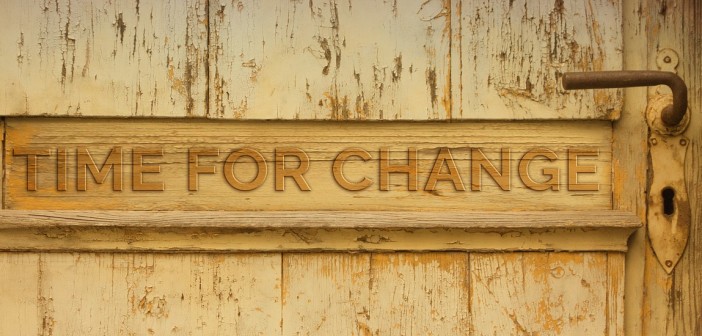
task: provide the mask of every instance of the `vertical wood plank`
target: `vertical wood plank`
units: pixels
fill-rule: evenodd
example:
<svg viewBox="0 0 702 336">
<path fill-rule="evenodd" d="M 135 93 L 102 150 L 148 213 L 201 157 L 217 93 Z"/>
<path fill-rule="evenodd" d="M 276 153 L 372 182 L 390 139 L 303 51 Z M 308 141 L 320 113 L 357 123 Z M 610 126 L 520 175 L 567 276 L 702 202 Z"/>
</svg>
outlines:
<svg viewBox="0 0 702 336">
<path fill-rule="evenodd" d="M 653 335 L 697 335 L 702 333 L 702 302 L 699 298 L 702 291 L 702 204 L 702 190 L 699 186 L 702 179 L 702 171 L 699 157 L 702 153 L 702 120 L 699 116 L 699 112 L 702 108 L 700 93 L 702 89 L 702 77 L 699 70 L 702 65 L 702 49 L 700 40 L 702 16 L 702 5 L 697 1 L 679 1 L 647 2 L 640 9 L 642 19 L 647 22 L 648 68 L 659 69 L 675 72 L 684 79 L 688 87 L 688 111 L 692 113 L 690 123 L 685 135 L 691 139 L 685 164 L 685 173 L 692 218 L 689 239 L 686 250 L 672 275 L 668 275 L 659 264 L 657 259 L 650 247 L 646 249 L 645 262 L 645 294 L 643 318 L 643 333 Z M 679 60 L 677 66 L 672 67 L 656 60 L 663 49 L 672 49 L 677 55 Z M 660 87 L 649 90 L 649 94 L 670 92 L 666 87 Z"/>
<path fill-rule="evenodd" d="M 46 302 L 44 310 L 51 327 L 50 332 L 45 327 L 44 332 L 48 334 L 173 334 L 193 333 L 210 334 L 228 333 L 254 335 L 271 335 L 280 334 L 280 258 L 278 254 L 237 255 L 214 254 L 59 254 L 43 254 L 43 292 L 41 296 Z"/>
<path fill-rule="evenodd" d="M 623 111 L 619 121 L 613 124 L 613 205 L 615 209 L 630 211 L 638 216 L 642 223 L 646 222 L 646 190 L 648 162 L 647 158 L 648 148 L 645 113 L 647 103 L 646 88 L 631 88 L 625 90 Z M 624 316 L 625 331 L 627 335 L 642 335 L 643 310 L 645 254 L 647 246 L 646 229 L 642 227 L 629 238 L 629 249 L 626 255 L 625 318 Z M 647 69 L 648 54 L 641 51 L 647 49 L 646 30 L 647 20 L 642 16 L 641 9 L 646 6 L 646 0 L 626 0 L 622 4 L 624 47 L 624 69 Z"/>
<path fill-rule="evenodd" d="M 131 313 L 126 303 L 128 285 L 125 281 L 124 274 L 119 274 L 125 267 L 119 264 L 119 254 L 105 254 L 83 253 L 78 254 L 56 253 L 41 253 L 41 305 L 45 321 L 42 331 L 44 335 L 79 334 L 86 335 L 90 334 L 111 335 L 125 334 L 130 330 L 124 329 L 123 322 Z"/>
<path fill-rule="evenodd" d="M 691 138 L 685 166 L 687 187 L 692 211 L 692 223 L 687 249 L 675 272 L 674 279 L 674 295 L 677 299 L 674 307 L 675 329 L 676 335 L 702 335 L 702 186 L 702 112 L 702 74 L 700 70 L 702 66 L 702 3 L 698 1 L 680 1 L 676 2 L 672 12 L 666 15 L 678 20 L 670 23 L 681 41 L 681 63 L 679 67 L 679 73 L 685 80 L 689 89 L 689 108 L 688 113 L 692 113 L 691 122 L 686 134 Z M 667 36 L 661 36 L 660 41 L 670 38 Z"/>
<path fill-rule="evenodd" d="M 474 253 L 470 255 L 471 307 L 472 324 L 475 335 L 514 334 L 584 335 L 605 335 L 610 322 L 607 317 L 608 277 L 607 255 L 603 253 L 514 253 Z"/>
<path fill-rule="evenodd" d="M 373 255 L 371 263 L 371 312 L 374 335 L 468 335 L 470 331 L 469 318 L 469 294 L 468 253 L 383 253 Z"/>
<path fill-rule="evenodd" d="M 622 66 L 621 50 L 622 40 L 621 6 L 619 2 L 606 0 L 531 1 L 527 0 L 505 1 L 475 0 L 460 0 L 454 8 L 455 17 L 461 21 L 455 23 L 453 45 L 453 56 L 458 62 L 451 75 L 453 79 L 454 119 L 539 119 L 618 118 L 622 103 L 621 90 L 583 90 L 567 92 L 560 88 L 560 74 L 569 71 L 619 70 Z"/>
<path fill-rule="evenodd" d="M 370 254 L 320 253 L 298 254 L 283 254 L 283 321 L 283 335 L 371 335 L 370 322 L 369 292 Z"/>
<path fill-rule="evenodd" d="M 702 75 L 699 70 L 702 66 L 702 43 L 700 39 L 702 32 L 702 2 L 678 0 L 677 1 L 651 2 L 644 12 L 650 22 L 648 33 L 649 50 L 649 68 L 666 67 L 655 60 L 660 51 L 667 48 L 674 50 L 678 54 L 679 61 L 675 71 L 685 80 L 688 87 L 688 111 L 692 113 L 690 123 L 685 135 L 691 139 L 685 164 L 685 173 L 692 218 L 688 244 L 682 257 L 672 275 L 665 274 L 651 250 L 647 255 L 646 284 L 647 333 L 661 335 L 702 335 L 702 302 L 700 294 L 702 290 L 702 187 L 702 164 L 700 160 L 702 156 L 702 119 L 699 112 L 702 111 Z M 669 93 L 668 88 L 656 88 L 659 93 Z"/>
<path fill-rule="evenodd" d="M 0 96 L 3 100 L 0 115 L 125 116 L 202 116 L 206 114 L 207 56 L 207 0 L 132 1 L 124 0 L 106 2 L 99 0 L 63 0 L 51 1 L 32 0 L 28 1 L 12 1 L 4 5 L 0 17 L 4 31 L 0 39 Z"/>
<path fill-rule="evenodd" d="M 624 303 L 625 287 L 625 253 L 611 252 L 607 254 L 607 284 L 606 288 L 607 302 L 606 306 L 607 312 L 607 331 L 606 335 L 615 336 L 624 335 L 624 319 L 625 307 Z"/>
<path fill-rule="evenodd" d="M 0 253 L 0 335 L 36 335 L 41 328 L 42 322 L 39 312 L 39 286 L 41 275 L 39 268 L 39 259 L 37 254 L 27 253 Z"/>
<path fill-rule="evenodd" d="M 357 120 L 372 119 L 391 120 L 398 119 L 411 120 L 450 119 L 450 32 L 451 26 L 449 0 L 367 1 L 312 0 L 308 1 L 252 1 L 212 0 L 210 7 L 210 95 L 211 117 L 253 119 L 314 119 Z"/>
</svg>

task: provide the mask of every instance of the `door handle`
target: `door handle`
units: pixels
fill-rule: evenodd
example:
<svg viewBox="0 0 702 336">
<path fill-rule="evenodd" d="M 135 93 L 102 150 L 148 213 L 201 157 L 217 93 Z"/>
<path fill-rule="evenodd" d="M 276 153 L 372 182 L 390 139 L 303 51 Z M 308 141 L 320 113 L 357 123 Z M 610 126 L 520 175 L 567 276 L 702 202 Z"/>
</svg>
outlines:
<svg viewBox="0 0 702 336">
<path fill-rule="evenodd" d="M 681 78 L 672 72 L 658 71 L 601 71 L 599 72 L 587 72 L 565 73 L 562 77 L 563 88 L 567 90 L 618 88 L 663 85 L 670 87 L 673 96 L 657 96 L 649 101 L 646 114 L 647 122 L 650 128 L 649 137 L 649 153 L 652 173 L 648 183 L 647 229 L 652 248 L 661 266 L 670 274 L 684 253 L 688 241 L 691 223 L 691 211 L 686 186 L 684 172 L 686 154 L 690 141 L 683 133 L 687 127 L 690 117 L 687 111 L 687 86 Z"/>
<path fill-rule="evenodd" d="M 562 79 L 563 88 L 567 90 L 586 89 L 595 89 L 618 88 L 665 85 L 671 88 L 673 95 L 673 101 L 672 105 L 664 107 L 662 111 L 661 119 L 665 125 L 671 127 L 680 124 L 683 120 L 687 110 L 687 87 L 684 81 L 675 73 L 663 71 L 643 71 L 607 71 L 585 72 L 572 72 L 563 74 Z"/>
</svg>

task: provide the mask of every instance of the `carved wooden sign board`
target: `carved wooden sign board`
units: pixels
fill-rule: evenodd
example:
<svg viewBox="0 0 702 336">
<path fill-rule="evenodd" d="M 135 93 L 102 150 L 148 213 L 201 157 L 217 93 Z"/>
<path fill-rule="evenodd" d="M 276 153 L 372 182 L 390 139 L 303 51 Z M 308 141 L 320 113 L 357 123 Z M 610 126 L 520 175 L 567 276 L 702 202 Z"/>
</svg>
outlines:
<svg viewBox="0 0 702 336">
<path fill-rule="evenodd" d="M 78 204 L 87 209 L 166 210 L 178 209 L 277 210 L 528 210 L 537 205 L 542 210 L 609 208 L 611 188 L 611 130 L 608 122 L 425 123 L 241 122 L 50 119 L 8 119 L 6 125 L 7 207 L 26 209 L 72 209 Z"/>
</svg>

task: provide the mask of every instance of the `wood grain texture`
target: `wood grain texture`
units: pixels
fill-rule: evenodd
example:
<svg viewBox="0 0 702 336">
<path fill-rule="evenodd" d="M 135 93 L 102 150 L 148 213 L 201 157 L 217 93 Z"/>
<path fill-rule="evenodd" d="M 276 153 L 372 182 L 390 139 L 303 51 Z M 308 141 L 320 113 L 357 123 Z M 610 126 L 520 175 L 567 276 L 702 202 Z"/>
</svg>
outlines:
<svg viewBox="0 0 702 336">
<path fill-rule="evenodd" d="M 391 210 L 405 211 L 458 210 L 590 210 L 611 208 L 611 126 L 609 122 L 594 121 L 578 123 L 556 122 L 535 123 L 523 122 L 497 123 L 375 123 L 287 122 L 229 122 L 169 120 L 129 120 L 27 119 L 13 118 L 7 120 L 5 157 L 8 177 L 5 203 L 8 209 L 73 209 L 168 210 Z M 231 151 L 247 146 L 259 150 L 268 163 L 268 176 L 259 189 L 240 192 L 229 185 L 223 175 L 223 162 Z M 124 166 L 123 191 L 113 191 L 111 172 L 105 184 L 96 184 L 88 175 L 87 191 L 78 191 L 76 185 L 76 149 L 86 147 L 100 167 L 114 146 L 121 146 Z M 298 147 L 309 155 L 310 167 L 304 177 L 312 191 L 303 191 L 288 177 L 286 191 L 274 190 L 274 150 L 281 147 Z M 161 174 L 144 175 L 151 181 L 163 181 L 166 191 L 132 191 L 131 151 L 136 147 L 163 148 L 164 157 L 151 157 L 147 162 L 160 163 Z M 511 191 L 504 191 L 484 172 L 480 182 L 470 179 L 471 148 L 479 148 L 497 166 L 501 166 L 500 153 L 503 148 L 510 149 Z M 537 191 L 527 188 L 518 175 L 520 160 L 526 151 L 545 147 L 553 151 L 559 159 L 552 162 L 540 157 L 531 162 L 529 170 L 534 179 L 547 180 L 541 169 L 559 169 L 559 191 Z M 427 180 L 441 146 L 450 148 L 465 185 L 482 183 L 481 191 L 457 191 L 453 183 L 441 180 L 435 190 L 426 190 Z M 418 191 L 410 191 L 406 175 L 392 174 L 388 191 L 379 190 L 379 150 L 387 146 L 391 165 L 407 164 L 409 147 L 417 148 Z M 332 162 L 339 152 L 350 147 L 360 147 L 372 154 L 372 160 L 364 162 L 357 158 L 348 161 L 343 168 L 350 179 L 371 178 L 375 183 L 365 190 L 352 193 L 339 186 L 332 176 Z M 567 184 L 568 149 L 588 148 L 600 152 L 596 156 L 579 158 L 579 165 L 596 167 L 596 173 L 580 175 L 580 182 L 598 182 L 599 191 L 570 191 Z M 220 156 L 200 156 L 202 166 L 214 166 L 216 174 L 199 174 L 199 191 L 188 191 L 188 149 L 205 146 L 220 150 Z M 13 155 L 15 148 L 41 148 L 53 151 L 52 155 L 38 158 L 38 191 L 27 191 L 27 157 Z M 68 151 L 68 191 L 57 191 L 56 150 L 60 146 Z M 258 166 L 242 159 L 234 168 L 239 178 L 254 178 Z"/>
<path fill-rule="evenodd" d="M 567 253 L 509 253 L 479 254 L 475 253 L 470 255 L 471 299 L 471 317 L 475 335 L 515 334 L 564 335 L 606 335 L 611 328 L 621 328 L 614 325 L 608 313 L 616 311 L 621 307 L 623 296 L 619 287 L 610 286 L 610 280 L 622 278 L 624 269 L 621 263 L 613 270 L 614 274 L 609 274 L 608 257 L 606 253 L 575 254 Z M 612 297 L 616 298 L 614 302 L 608 301 Z M 619 289 L 618 293 L 608 292 Z"/>
<path fill-rule="evenodd" d="M 668 275 L 658 263 L 651 249 L 647 247 L 645 258 L 645 284 L 646 292 L 643 311 L 643 330 L 645 334 L 668 335 L 693 335 L 702 333 L 702 301 L 699 294 L 702 290 L 702 190 L 699 186 L 702 179 L 700 156 L 702 152 L 702 120 L 699 116 L 699 112 L 702 108 L 702 100 L 699 93 L 702 88 L 702 77 L 699 70 L 702 65 L 702 51 L 699 38 L 701 32 L 699 23 L 702 22 L 702 4 L 694 1 L 667 1 L 662 3 L 647 3 L 641 10 L 641 16 L 647 20 L 646 33 L 648 45 L 656 48 L 648 48 L 648 62 L 650 68 L 660 67 L 665 68 L 666 64 L 657 61 L 659 52 L 667 48 L 674 50 L 679 58 L 678 65 L 664 70 L 677 72 L 685 81 L 688 87 L 689 96 L 688 107 L 692 117 L 685 135 L 690 138 L 690 146 L 685 163 L 686 180 L 692 218 L 692 225 L 686 250 L 681 260 L 672 275 Z M 668 88 L 651 88 L 649 95 L 670 93 Z"/>
<path fill-rule="evenodd" d="M 282 323 L 283 335 L 373 335 L 370 323 L 372 311 L 369 303 L 371 294 L 369 289 L 370 283 L 369 274 L 371 270 L 370 254 L 337 254 L 333 253 L 317 254 L 287 254 L 283 255 L 283 276 L 282 291 L 283 299 L 282 312 L 283 318 Z"/>
<path fill-rule="evenodd" d="M 607 315 L 606 335 L 612 336 L 625 335 L 626 325 L 625 316 L 626 308 L 625 301 L 626 283 L 625 285 L 626 273 L 625 263 L 626 253 L 607 253 L 607 285 L 606 289 Z"/>
<path fill-rule="evenodd" d="M 461 229 L 392 229 L 388 228 L 370 229 L 238 229 L 202 229 L 92 228 L 39 228 L 35 229 L 0 229 L 0 251 L 118 251 L 205 252 L 210 251 L 233 252 L 288 251 L 501 251 L 627 251 L 626 240 L 632 232 L 632 228 L 532 229 L 497 229 L 481 231 Z"/>
<path fill-rule="evenodd" d="M 565 93 L 558 88 L 558 73 L 568 70 L 609 70 L 621 68 L 621 11 L 618 3 L 604 0 L 576 1 L 515 1 L 499 3 L 456 0 L 360 1 L 314 0 L 309 2 L 233 0 L 143 1 L 58 0 L 50 4 L 34 0 L 8 2 L 0 18 L 4 32 L 0 54 L 0 93 L 6 102 L 0 110 L 1 115 L 119 116 L 199 117 L 231 119 L 405 120 L 498 119 L 616 119 L 622 100 L 618 91 Z"/>
<path fill-rule="evenodd" d="M 318 0 L 303 2 L 215 0 L 210 5 L 211 28 L 210 41 L 211 56 L 210 69 L 210 113 L 213 117 L 253 119 L 332 119 L 336 120 L 395 119 L 423 120 L 430 119 L 447 119 L 451 117 L 450 49 L 449 34 L 451 26 L 449 1 L 354 1 Z"/>
<path fill-rule="evenodd" d="M 205 116 L 207 104 L 207 0 L 136 1 L 62 0 L 52 2 L 33 0 L 5 2 L 0 18 L 4 32 L 0 38 L 3 47 L 0 54 L 0 94 L 4 102 L 0 108 L 1 115 L 100 116 Z"/>
<path fill-rule="evenodd" d="M 39 255 L 35 253 L 0 253 L 0 335 L 37 335 L 37 331 L 47 322 L 40 314 L 39 306 L 43 304 L 38 291 L 42 276 L 39 260 Z"/>
<path fill-rule="evenodd" d="M 280 256 L 267 254 L 245 255 L 179 254 L 175 255 L 153 254 L 42 254 L 40 309 L 44 312 L 46 322 L 40 332 L 47 335 L 93 334 L 118 335 L 147 334 L 210 334 L 233 333 L 239 335 L 271 335 L 280 333 Z"/>
<path fill-rule="evenodd" d="M 385 212 L 313 212 L 304 211 L 288 212 L 281 211 L 257 212 L 188 211 L 162 212 L 96 211 L 37 211 L 5 210 L 0 213 L 0 250 L 17 251 L 158 251 L 176 252 L 197 251 L 394 251 L 422 250 L 461 251 L 511 250 L 625 251 L 628 235 L 640 225 L 636 218 L 626 213 L 609 211 L 595 212 L 466 212 L 446 213 L 424 212 L 409 213 Z"/>
<path fill-rule="evenodd" d="M 418 212 L 414 213 L 386 211 L 241 211 L 156 211 L 149 212 L 135 211 L 35 210 L 7 210 L 0 212 L 0 228 L 5 229 L 38 228 L 94 228 L 99 227 L 116 228 L 172 229 L 185 228 L 204 228 L 237 229 L 313 228 L 404 229 L 462 229 L 474 231 L 528 229 L 538 230 L 559 229 L 637 229 L 640 225 L 639 219 L 629 213 L 620 211 L 559 211 L 537 212 L 531 211 L 509 212 Z"/>
<path fill-rule="evenodd" d="M 614 90 L 564 91 L 559 85 L 561 73 L 571 71 L 618 70 L 622 68 L 622 18 L 620 2 L 605 0 L 571 1 L 483 1 L 464 0 L 455 2 L 453 41 L 452 49 L 453 69 L 451 76 L 453 81 L 453 118 L 458 119 L 585 119 L 593 118 L 614 119 L 619 116 L 622 102 L 621 91 Z"/>
<path fill-rule="evenodd" d="M 645 224 L 647 207 L 646 194 L 648 159 L 647 125 L 645 118 L 647 88 L 629 88 L 624 91 L 624 105 L 620 120 L 613 124 L 613 208 L 633 213 Z M 629 240 L 629 248 L 626 256 L 625 299 L 625 335 L 643 335 L 642 327 L 645 319 L 642 314 L 644 309 L 644 279 L 645 253 L 648 242 L 646 235 L 646 229 L 642 228 L 636 231 Z M 623 2 L 624 69 L 648 69 L 648 54 L 642 51 L 648 48 L 646 33 L 647 20 L 641 18 L 641 8 L 647 4 L 647 0 L 632 0 Z"/>
<path fill-rule="evenodd" d="M 470 289 L 468 253 L 437 253 L 419 254 L 415 253 L 387 254 L 373 254 L 371 265 L 371 304 L 370 313 L 374 322 L 373 335 L 470 335 L 469 314 L 469 295 Z"/>
<path fill-rule="evenodd" d="M 102 334 L 227 333 L 261 335 L 323 334 L 329 330 L 350 335 L 440 335 L 512 333 L 619 335 L 622 299 L 623 257 L 622 253 L 473 253 L 415 253 L 384 254 L 313 253 L 297 254 L 165 254 L 97 253 L 3 254 L 0 264 L 4 270 L 17 271 L 0 278 L 4 284 L 12 283 L 12 287 L 3 287 L 3 308 L 13 308 L 2 318 L 25 322 L 20 325 L 2 325 L 13 334 Z M 26 288 L 20 292 L 14 281 L 33 280 L 19 282 Z"/>
<path fill-rule="evenodd" d="M 385 254 L 284 254 L 284 276 L 283 335 L 302 335 L 338 333 L 346 335 L 459 335 L 468 333 L 468 300 L 467 253 L 395 253 Z"/>
</svg>

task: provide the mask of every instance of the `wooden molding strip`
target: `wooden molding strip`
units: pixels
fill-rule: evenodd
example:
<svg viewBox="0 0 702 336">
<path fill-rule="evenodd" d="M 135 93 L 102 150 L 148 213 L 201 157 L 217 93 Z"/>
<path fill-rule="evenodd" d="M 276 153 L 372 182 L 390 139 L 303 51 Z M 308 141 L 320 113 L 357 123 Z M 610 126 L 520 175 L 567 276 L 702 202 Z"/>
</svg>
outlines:
<svg viewBox="0 0 702 336">
<path fill-rule="evenodd" d="M 437 250 L 482 251 L 504 250 L 508 251 L 531 250 L 566 251 L 625 251 L 628 237 L 640 224 L 638 218 L 627 212 L 613 211 L 479 212 L 420 212 L 272 211 L 250 212 L 200 211 L 43 211 L 5 210 L 0 212 L 0 251 L 152 251 L 175 252 L 186 251 L 219 252 L 246 251 L 419 251 Z"/>
</svg>

